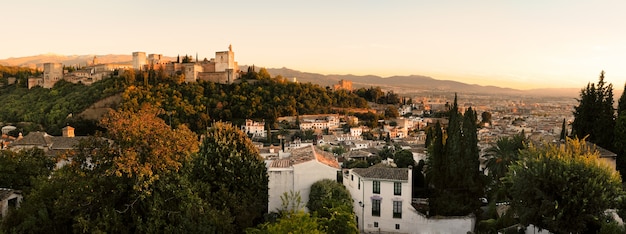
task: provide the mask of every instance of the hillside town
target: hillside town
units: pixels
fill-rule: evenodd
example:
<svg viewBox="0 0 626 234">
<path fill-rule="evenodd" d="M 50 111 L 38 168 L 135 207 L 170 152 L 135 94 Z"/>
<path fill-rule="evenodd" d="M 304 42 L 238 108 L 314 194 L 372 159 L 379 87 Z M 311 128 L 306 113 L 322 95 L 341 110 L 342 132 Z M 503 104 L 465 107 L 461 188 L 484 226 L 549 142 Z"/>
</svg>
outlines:
<svg viewBox="0 0 626 234">
<path fill-rule="evenodd" d="M 390 90 L 372 89 L 368 91 L 379 92 L 379 101 L 367 101 L 367 108 L 347 107 L 333 107 L 335 112 L 278 116 L 274 119 L 247 119 L 229 122 L 251 142 L 262 159 L 267 177 L 267 214 L 284 213 L 286 194 L 297 193 L 300 204 L 309 204 L 312 188 L 317 181 L 330 180 L 338 182 L 349 192 L 355 225 L 359 233 L 472 233 L 479 229 L 485 219 L 475 212 L 458 215 L 434 214 L 424 180 L 433 150 L 431 131 L 449 129 L 455 123 L 451 113 L 475 112 L 477 162 L 479 167 L 470 169 L 485 177 L 493 176 L 488 162 L 494 157 L 492 151 L 500 139 L 519 136 L 534 144 L 566 144 L 565 136 L 572 136 L 575 119 L 572 113 L 577 104 L 577 100 L 509 97 L 492 98 L 477 94 L 468 94 L 457 101 L 456 94 L 399 95 Z M 245 77 L 256 70 L 240 71 L 231 46 L 225 51 L 215 52 L 215 58 L 200 60 L 189 56 L 166 62 L 161 54 L 132 53 L 132 64 L 99 64 L 96 56 L 89 65 L 78 69 L 71 69 L 59 63 L 44 63 L 42 77 L 28 77 L 27 89 L 52 89 L 61 81 L 87 86 L 108 79 L 114 79 L 130 71 L 137 73 L 157 71 L 168 77 L 177 77 L 186 84 L 198 82 L 225 85 L 248 83 Z M 25 134 L 16 126 L 9 124 L 2 127 L 1 149 L 18 153 L 34 149 L 42 150 L 47 157 L 55 159 L 54 171 L 71 165 L 76 159 L 71 155 L 80 155 L 81 145 L 89 136 L 76 136 L 74 126 L 65 125 L 60 136 L 51 135 L 44 131 L 31 131 Z M 20 189 L 0 188 L 0 217 L 6 217 L 28 199 Z M 617 154 L 589 142 L 591 148 L 599 150 L 599 159 L 613 171 L 617 171 Z M 484 193 L 474 202 L 481 202 L 481 209 L 487 213 L 489 203 L 501 214 L 511 207 L 508 201 L 493 201 Z M 332 87 L 327 87 L 328 92 L 358 93 L 351 80 L 341 80 Z M 517 222 L 507 227 L 532 233 L 547 233 L 538 228 Z M 163 118 L 162 122 L 172 126 L 172 110 L 159 113 Z M 96 167 L 96 163 L 87 158 L 82 167 Z M 399 155 L 406 152 L 409 156 L 409 163 L 402 162 Z M 114 139 L 100 138 L 109 143 L 113 145 Z M 307 206 L 301 208 L 305 212 L 313 212 Z M 290 83 L 285 78 L 277 83 Z M 203 138 L 210 138 L 205 131 Z M 454 141 L 449 136 L 448 143 Z"/>
</svg>

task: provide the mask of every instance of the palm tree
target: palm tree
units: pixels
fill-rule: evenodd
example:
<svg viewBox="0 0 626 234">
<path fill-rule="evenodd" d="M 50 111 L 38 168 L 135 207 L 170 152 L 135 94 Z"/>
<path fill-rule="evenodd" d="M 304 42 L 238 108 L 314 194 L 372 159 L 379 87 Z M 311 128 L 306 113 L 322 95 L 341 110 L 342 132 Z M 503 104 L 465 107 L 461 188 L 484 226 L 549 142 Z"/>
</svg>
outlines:
<svg viewBox="0 0 626 234">
<path fill-rule="evenodd" d="M 509 138 L 508 136 L 499 138 L 494 145 L 487 150 L 486 158 L 487 156 L 486 167 L 488 172 L 488 176 L 492 179 L 492 191 L 496 192 L 496 198 L 502 198 L 507 195 L 502 193 L 503 192 L 503 185 L 501 178 L 507 174 L 509 166 L 516 161 L 519 160 L 519 154 L 520 150 L 524 149 L 526 140 L 523 134 L 519 134 Z"/>
</svg>

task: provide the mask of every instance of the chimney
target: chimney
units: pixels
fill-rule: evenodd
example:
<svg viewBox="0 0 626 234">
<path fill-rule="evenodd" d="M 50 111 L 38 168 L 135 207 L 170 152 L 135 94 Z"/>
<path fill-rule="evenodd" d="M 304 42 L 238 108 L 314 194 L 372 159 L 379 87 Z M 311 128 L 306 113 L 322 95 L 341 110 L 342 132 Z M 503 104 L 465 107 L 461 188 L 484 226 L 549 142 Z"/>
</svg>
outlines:
<svg viewBox="0 0 626 234">
<path fill-rule="evenodd" d="M 66 126 L 66 127 L 62 129 L 63 138 L 64 137 L 75 137 L 74 132 L 74 128 L 70 126 Z"/>
</svg>

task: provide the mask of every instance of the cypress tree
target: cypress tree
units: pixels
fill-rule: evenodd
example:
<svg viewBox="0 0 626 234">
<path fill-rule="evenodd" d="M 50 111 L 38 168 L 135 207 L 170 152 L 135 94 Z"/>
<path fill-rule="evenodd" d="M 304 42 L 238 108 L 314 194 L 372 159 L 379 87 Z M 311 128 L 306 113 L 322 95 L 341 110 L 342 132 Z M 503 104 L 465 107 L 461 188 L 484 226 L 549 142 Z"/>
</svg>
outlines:
<svg viewBox="0 0 626 234">
<path fill-rule="evenodd" d="M 587 140 L 609 150 L 613 150 L 613 135 L 615 124 L 615 118 L 613 106 L 613 91 L 612 84 L 607 85 L 604 81 L 604 71 L 602 71 L 599 78 L 597 85 L 589 83 L 586 88 L 581 90 L 580 99 L 578 99 L 579 105 L 575 107 L 575 111 L 573 113 L 575 118 L 572 127 L 573 134 L 579 138 L 587 137 Z"/>
<path fill-rule="evenodd" d="M 567 133 L 565 119 L 563 119 L 562 127 L 560 135 L 560 140 L 565 140 L 566 136 L 566 131 Z"/>
<path fill-rule="evenodd" d="M 428 181 L 433 189 L 430 202 L 430 209 L 431 215 L 466 215 L 474 211 L 480 206 L 479 197 L 483 195 L 483 188 L 481 174 L 479 168 L 479 155 L 477 135 L 477 121 L 476 112 L 469 108 L 463 116 L 458 110 L 457 98 L 455 94 L 455 99 L 449 111 L 449 124 L 446 130 L 447 136 L 444 145 L 443 136 L 439 123 L 435 127 L 434 138 L 429 148 L 429 170 L 427 171 Z"/>
</svg>

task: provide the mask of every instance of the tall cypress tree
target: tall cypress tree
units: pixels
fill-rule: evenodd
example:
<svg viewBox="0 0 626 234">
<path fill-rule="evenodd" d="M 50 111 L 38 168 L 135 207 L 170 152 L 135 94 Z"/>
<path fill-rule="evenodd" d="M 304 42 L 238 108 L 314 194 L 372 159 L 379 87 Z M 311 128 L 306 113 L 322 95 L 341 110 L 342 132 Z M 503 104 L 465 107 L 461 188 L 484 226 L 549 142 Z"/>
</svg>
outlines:
<svg viewBox="0 0 626 234">
<path fill-rule="evenodd" d="M 455 94 L 455 99 L 453 104 L 449 110 L 449 124 L 446 130 L 447 136 L 444 144 L 440 126 L 436 126 L 433 142 L 429 148 L 429 169 L 427 172 L 428 179 L 430 184 L 433 189 L 430 199 L 430 211 L 432 215 L 466 215 L 476 210 L 480 205 L 478 198 L 483 195 L 483 188 L 481 174 L 479 168 L 477 130 L 477 120 L 476 113 L 470 107 L 466 112 L 464 117 L 458 110 L 457 98 Z"/>
<path fill-rule="evenodd" d="M 597 85 L 589 83 L 586 88 L 581 90 L 580 99 L 578 99 L 579 105 L 575 107 L 575 111 L 573 113 L 575 118 L 572 124 L 572 134 L 582 139 L 587 136 L 587 140 L 609 150 L 613 150 L 613 134 L 615 123 L 615 116 L 613 106 L 613 92 L 612 84 L 607 85 L 604 81 L 604 71 L 602 71 L 599 78 Z"/>
<path fill-rule="evenodd" d="M 626 95 L 626 84 L 623 92 L 618 101 L 617 117 L 615 121 L 614 137 L 613 148 L 614 146 L 614 151 L 617 155 L 616 166 L 621 175 L 625 175 L 626 171 L 626 159 L 623 157 L 626 157 Z"/>
<path fill-rule="evenodd" d="M 565 119 L 563 119 L 562 127 L 560 135 L 560 140 L 565 140 L 567 133 Z"/>
</svg>

